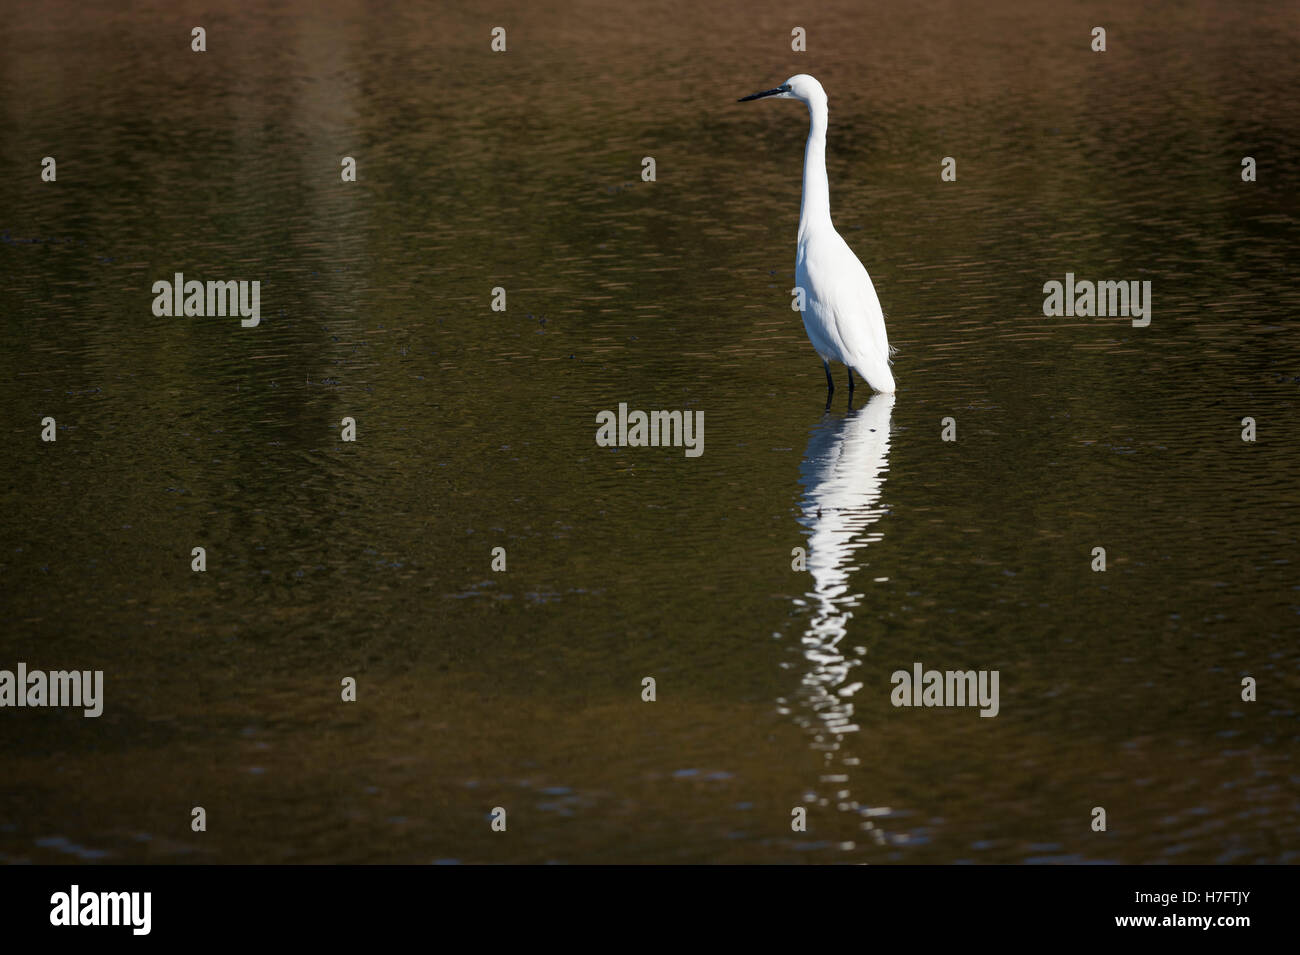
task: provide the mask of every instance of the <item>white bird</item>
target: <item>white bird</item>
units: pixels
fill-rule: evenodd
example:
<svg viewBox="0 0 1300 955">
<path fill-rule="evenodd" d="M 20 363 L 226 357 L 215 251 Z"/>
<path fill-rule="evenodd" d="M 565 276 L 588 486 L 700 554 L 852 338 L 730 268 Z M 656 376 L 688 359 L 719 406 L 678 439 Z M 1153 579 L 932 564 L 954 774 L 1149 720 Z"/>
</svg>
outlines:
<svg viewBox="0 0 1300 955">
<path fill-rule="evenodd" d="M 805 151 L 802 200 L 797 243 L 796 284 L 804 293 L 802 316 L 809 339 L 824 363 L 829 393 L 834 391 L 830 360 L 841 362 L 848 368 L 849 390 L 854 391 L 854 370 L 876 391 L 891 394 L 896 390 L 889 359 L 893 349 L 889 346 L 881 307 L 868 272 L 832 224 L 829 207 L 829 188 L 825 162 L 826 133 L 828 121 L 827 97 L 820 83 L 811 75 L 801 74 L 793 76 L 779 87 L 743 97 L 740 102 L 769 97 L 796 99 L 809 106 L 810 128 Z"/>
</svg>

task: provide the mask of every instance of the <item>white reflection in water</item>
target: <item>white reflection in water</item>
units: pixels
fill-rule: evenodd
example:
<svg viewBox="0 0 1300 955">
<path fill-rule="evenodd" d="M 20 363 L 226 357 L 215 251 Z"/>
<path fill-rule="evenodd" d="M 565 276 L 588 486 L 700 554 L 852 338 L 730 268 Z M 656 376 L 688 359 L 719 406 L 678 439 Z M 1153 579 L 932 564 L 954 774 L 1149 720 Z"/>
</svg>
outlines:
<svg viewBox="0 0 1300 955">
<path fill-rule="evenodd" d="M 887 510 L 880 502 L 890 447 L 889 431 L 894 395 L 875 394 L 864 407 L 841 418 L 828 417 L 813 430 L 802 464 L 800 481 L 805 490 L 800 521 L 807 529 L 807 566 L 813 588 L 799 604 L 811 608 L 812 615 L 801 638 L 805 667 L 793 715 L 812 737 L 812 747 L 825 753 L 826 765 L 818 792 L 809 794 L 812 802 L 823 803 L 862 815 L 862 827 L 883 841 L 884 836 L 871 819 L 889 813 L 889 809 L 859 804 L 848 790 L 849 776 L 857 761 L 844 746 L 847 734 L 857 733 L 853 699 L 862 684 L 853 680 L 853 669 L 862 661 L 854 647 L 863 646 L 872 632 L 871 621 L 865 618 L 853 627 L 854 639 L 848 640 L 850 622 L 864 595 L 855 589 L 850 575 L 863 572 L 862 550 L 883 537 L 874 527 Z"/>
</svg>

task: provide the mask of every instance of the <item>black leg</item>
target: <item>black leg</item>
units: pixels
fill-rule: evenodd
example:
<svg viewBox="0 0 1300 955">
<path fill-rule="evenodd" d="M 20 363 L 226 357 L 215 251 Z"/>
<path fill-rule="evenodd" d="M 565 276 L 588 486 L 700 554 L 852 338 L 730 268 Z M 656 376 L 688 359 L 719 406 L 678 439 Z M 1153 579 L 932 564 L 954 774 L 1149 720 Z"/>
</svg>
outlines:
<svg viewBox="0 0 1300 955">
<path fill-rule="evenodd" d="M 855 384 L 853 374 L 851 367 L 846 366 L 848 374 L 848 379 L 850 395 L 854 392 Z"/>
<path fill-rule="evenodd" d="M 833 377 L 829 366 L 829 362 L 824 362 L 824 368 L 826 375 L 828 387 L 828 392 L 833 392 L 834 390 Z"/>
</svg>

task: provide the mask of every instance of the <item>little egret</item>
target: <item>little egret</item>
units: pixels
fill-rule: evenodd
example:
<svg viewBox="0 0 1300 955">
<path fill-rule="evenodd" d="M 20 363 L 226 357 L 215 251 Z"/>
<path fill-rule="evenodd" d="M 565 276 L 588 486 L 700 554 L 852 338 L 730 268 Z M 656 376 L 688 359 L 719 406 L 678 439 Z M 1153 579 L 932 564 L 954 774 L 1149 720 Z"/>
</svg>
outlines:
<svg viewBox="0 0 1300 955">
<path fill-rule="evenodd" d="M 804 294 L 802 315 L 807 335 L 824 364 L 829 392 L 835 390 L 829 362 L 835 360 L 847 366 L 850 395 L 854 388 L 854 370 L 877 392 L 892 394 L 896 389 L 888 358 L 894 349 L 889 346 L 881 307 L 868 272 L 832 224 L 829 208 L 829 188 L 825 162 L 826 133 L 828 120 L 827 97 L 820 83 L 808 74 L 795 75 L 779 87 L 743 97 L 739 102 L 768 97 L 796 99 L 809 106 L 810 127 L 805 154 L 802 201 L 797 241 L 796 284 Z"/>
</svg>

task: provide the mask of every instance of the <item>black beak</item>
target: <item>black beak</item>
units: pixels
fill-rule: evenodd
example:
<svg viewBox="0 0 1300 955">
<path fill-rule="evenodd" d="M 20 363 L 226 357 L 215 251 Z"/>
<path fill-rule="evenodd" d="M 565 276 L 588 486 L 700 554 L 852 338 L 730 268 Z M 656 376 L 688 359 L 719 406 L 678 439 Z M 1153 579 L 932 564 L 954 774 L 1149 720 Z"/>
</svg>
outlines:
<svg viewBox="0 0 1300 955">
<path fill-rule="evenodd" d="M 743 102 L 753 100 L 770 96 L 789 91 L 790 87 L 789 84 L 783 84 L 782 86 L 764 91 L 755 93 L 739 99 L 738 102 Z"/>
</svg>

